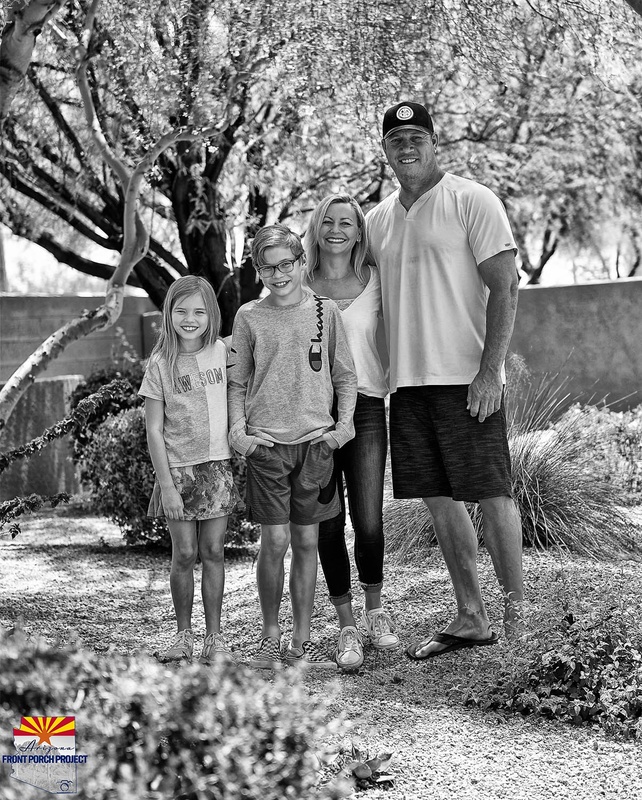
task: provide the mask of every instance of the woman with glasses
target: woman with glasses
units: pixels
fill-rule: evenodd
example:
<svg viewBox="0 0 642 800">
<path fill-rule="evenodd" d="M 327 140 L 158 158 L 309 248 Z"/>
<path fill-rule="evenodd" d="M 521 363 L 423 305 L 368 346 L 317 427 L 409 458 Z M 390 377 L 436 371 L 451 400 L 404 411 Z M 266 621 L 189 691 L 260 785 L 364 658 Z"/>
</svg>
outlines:
<svg viewBox="0 0 642 800">
<path fill-rule="evenodd" d="M 363 646 L 352 605 L 350 560 L 345 539 L 345 487 L 355 538 L 354 556 L 364 599 L 361 623 L 371 644 L 378 649 L 392 649 L 400 643 L 390 616 L 382 607 L 381 592 L 383 581 L 384 541 L 382 516 L 384 473 L 387 450 L 386 420 L 384 402 L 388 387 L 377 344 L 377 334 L 381 316 L 381 288 L 377 269 L 368 263 L 368 250 L 363 212 L 350 195 L 332 194 L 322 200 L 313 212 L 305 239 L 307 282 L 315 294 L 333 299 L 340 308 L 358 380 L 358 397 L 354 416 L 355 438 L 335 452 L 335 470 L 342 507 L 337 517 L 319 524 L 319 555 L 332 603 L 336 608 L 340 630 L 335 656 L 339 668 L 357 670 L 363 662 Z"/>
</svg>

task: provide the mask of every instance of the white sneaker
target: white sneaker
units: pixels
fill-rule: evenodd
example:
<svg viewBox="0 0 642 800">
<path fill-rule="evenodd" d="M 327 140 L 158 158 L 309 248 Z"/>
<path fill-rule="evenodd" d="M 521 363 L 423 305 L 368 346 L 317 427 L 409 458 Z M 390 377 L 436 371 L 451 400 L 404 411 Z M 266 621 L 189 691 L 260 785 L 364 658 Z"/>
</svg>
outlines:
<svg viewBox="0 0 642 800">
<path fill-rule="evenodd" d="M 355 626 L 346 626 L 341 629 L 335 653 L 335 660 L 339 667 L 346 670 L 353 670 L 357 669 L 363 664 L 364 658 L 363 649 L 360 636 Z"/>
<path fill-rule="evenodd" d="M 225 641 L 224 637 L 219 633 L 212 633 L 205 637 L 202 653 L 199 659 L 199 663 L 207 665 L 211 665 L 217 662 L 223 662 L 236 663 L 236 659 L 230 648 Z"/>
<path fill-rule="evenodd" d="M 384 650 L 396 648 L 399 644 L 399 638 L 394 631 L 394 625 L 389 614 L 381 608 L 373 609 L 368 611 L 364 608 L 362 613 L 361 622 L 366 631 L 371 643 L 375 648 Z"/>
<path fill-rule="evenodd" d="M 174 640 L 168 649 L 161 653 L 156 654 L 159 661 L 164 662 L 173 662 L 186 661 L 191 662 L 193 652 L 194 636 L 191 629 L 186 629 L 177 633 Z"/>
</svg>

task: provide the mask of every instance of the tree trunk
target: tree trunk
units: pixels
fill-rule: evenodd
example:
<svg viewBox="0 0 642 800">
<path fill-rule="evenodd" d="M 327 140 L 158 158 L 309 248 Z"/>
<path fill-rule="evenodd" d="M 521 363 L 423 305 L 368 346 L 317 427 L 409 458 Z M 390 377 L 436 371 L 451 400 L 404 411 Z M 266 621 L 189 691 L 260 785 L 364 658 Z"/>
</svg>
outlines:
<svg viewBox="0 0 642 800">
<path fill-rule="evenodd" d="M 4 239 L 2 228 L 0 226 L 0 292 L 8 292 L 8 282 L 6 270 Z"/>
<path fill-rule="evenodd" d="M 21 87 L 29 66 L 37 38 L 42 29 L 51 18 L 60 11 L 66 0 L 13 0 L 9 10 L 9 21 L 4 27 L 0 44 L 0 126 L 8 114 L 13 99 Z"/>
</svg>

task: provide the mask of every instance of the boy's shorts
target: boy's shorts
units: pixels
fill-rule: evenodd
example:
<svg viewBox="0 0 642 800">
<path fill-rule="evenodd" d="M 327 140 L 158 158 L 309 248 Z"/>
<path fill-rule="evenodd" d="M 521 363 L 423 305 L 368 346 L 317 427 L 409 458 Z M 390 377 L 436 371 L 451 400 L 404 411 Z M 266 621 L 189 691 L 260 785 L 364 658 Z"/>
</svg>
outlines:
<svg viewBox="0 0 642 800">
<path fill-rule="evenodd" d="M 304 442 L 299 444 L 275 444 L 271 447 L 259 445 L 252 454 L 246 457 L 247 469 L 246 500 L 248 520 L 262 524 L 281 525 L 291 522 L 301 525 L 314 524 L 335 516 L 341 511 L 333 468 L 333 451 L 324 441 L 314 444 Z"/>
<path fill-rule="evenodd" d="M 512 495 L 511 482 L 511 465 L 507 439 L 506 422 L 503 398 L 500 409 L 482 422 L 471 416 L 466 407 L 468 385 L 432 386 L 400 387 L 390 397 L 390 435 L 393 488 L 395 498 L 405 499 L 444 496 L 463 501 L 474 502 L 487 498 Z"/>
</svg>

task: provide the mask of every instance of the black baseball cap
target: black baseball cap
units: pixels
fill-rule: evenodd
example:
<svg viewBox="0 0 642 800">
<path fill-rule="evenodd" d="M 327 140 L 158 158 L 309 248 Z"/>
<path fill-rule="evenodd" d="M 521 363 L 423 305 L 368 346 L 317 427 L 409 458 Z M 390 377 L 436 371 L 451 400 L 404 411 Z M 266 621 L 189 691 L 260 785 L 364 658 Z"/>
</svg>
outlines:
<svg viewBox="0 0 642 800">
<path fill-rule="evenodd" d="M 432 118 L 424 105 L 415 102 L 403 101 L 387 109 L 383 118 L 383 138 L 385 139 L 387 135 L 397 128 L 414 128 L 427 131 L 433 134 L 434 130 Z"/>
</svg>

